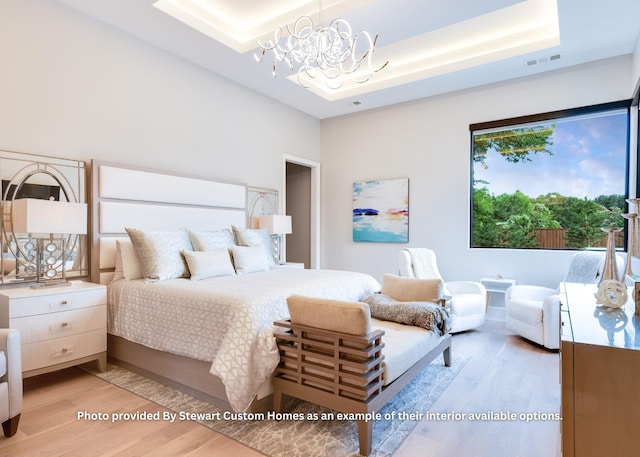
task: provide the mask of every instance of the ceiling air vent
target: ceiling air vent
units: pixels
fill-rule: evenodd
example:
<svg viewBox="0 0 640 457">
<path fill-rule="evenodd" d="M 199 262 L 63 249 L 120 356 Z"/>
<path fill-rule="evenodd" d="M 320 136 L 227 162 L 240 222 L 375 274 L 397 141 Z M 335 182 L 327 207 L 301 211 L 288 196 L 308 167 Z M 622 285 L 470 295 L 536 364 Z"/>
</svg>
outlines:
<svg viewBox="0 0 640 457">
<path fill-rule="evenodd" d="M 547 63 L 551 61 L 555 61 L 560 59 L 560 54 L 553 54 L 555 55 L 541 57 L 537 59 L 533 59 L 526 62 L 527 66 L 532 66 L 538 64 Z"/>
</svg>

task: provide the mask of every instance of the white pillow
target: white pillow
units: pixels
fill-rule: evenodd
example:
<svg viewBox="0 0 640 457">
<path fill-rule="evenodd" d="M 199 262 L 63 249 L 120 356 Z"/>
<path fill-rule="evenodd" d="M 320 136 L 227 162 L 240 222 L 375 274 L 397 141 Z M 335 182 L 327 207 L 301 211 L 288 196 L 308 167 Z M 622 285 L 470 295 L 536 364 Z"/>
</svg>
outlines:
<svg viewBox="0 0 640 457">
<path fill-rule="evenodd" d="M 233 258 L 235 269 L 238 274 L 243 274 L 268 270 L 271 268 L 264 248 L 262 245 L 256 245 L 254 246 L 236 246 L 232 247 Z"/>
<path fill-rule="evenodd" d="M 141 267 L 134 249 L 131 240 L 126 240 L 116 240 L 116 268 L 113 280 L 123 279 L 130 280 L 139 279 L 143 277 Z"/>
<path fill-rule="evenodd" d="M 392 298 L 397 301 L 401 302 L 424 301 L 437 302 L 439 299 L 444 298 L 443 289 L 443 281 L 440 279 L 423 279 L 399 276 L 385 273 L 382 280 L 381 293 Z"/>
<path fill-rule="evenodd" d="M 193 250 L 193 248 L 186 229 L 170 230 L 161 231 L 157 230 L 145 230 L 129 228 L 125 228 L 131 240 L 145 279 L 159 281 L 184 277 L 188 277 L 189 273 L 182 251 L 187 250 Z"/>
<path fill-rule="evenodd" d="M 232 226 L 236 244 L 240 246 L 252 246 L 261 245 L 266 254 L 268 263 L 270 268 L 275 267 L 275 261 L 273 253 L 273 244 L 271 236 L 267 228 L 257 229 L 244 229 Z"/>
<path fill-rule="evenodd" d="M 234 237 L 230 229 L 223 229 L 221 230 L 215 230 L 201 231 L 189 230 L 189 236 L 195 250 L 200 251 L 214 250 L 224 248 L 231 248 L 234 244 Z"/>
<path fill-rule="evenodd" d="M 183 251 L 182 253 L 186 260 L 191 276 L 191 280 L 200 280 L 213 277 L 236 275 L 227 247 L 220 249 L 203 251 Z"/>
</svg>

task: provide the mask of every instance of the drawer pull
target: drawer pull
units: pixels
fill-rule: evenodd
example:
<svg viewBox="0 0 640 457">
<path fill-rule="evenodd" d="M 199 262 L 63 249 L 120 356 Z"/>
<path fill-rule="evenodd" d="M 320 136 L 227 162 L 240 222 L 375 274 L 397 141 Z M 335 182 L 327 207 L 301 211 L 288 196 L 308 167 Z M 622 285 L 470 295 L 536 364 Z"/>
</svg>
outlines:
<svg viewBox="0 0 640 457">
<path fill-rule="evenodd" d="M 54 357 L 61 357 L 73 354 L 75 351 L 75 347 L 69 348 L 65 348 L 67 347 L 63 348 L 62 348 L 58 351 L 53 354 Z"/>
<path fill-rule="evenodd" d="M 71 300 L 61 300 L 60 302 L 52 303 L 50 306 L 50 308 L 57 308 L 64 307 L 73 303 L 73 301 Z"/>
<path fill-rule="evenodd" d="M 55 332 L 55 331 L 68 330 L 72 328 L 73 328 L 73 322 L 68 322 L 64 321 L 66 322 L 56 323 L 51 325 L 50 327 L 50 331 Z"/>
</svg>

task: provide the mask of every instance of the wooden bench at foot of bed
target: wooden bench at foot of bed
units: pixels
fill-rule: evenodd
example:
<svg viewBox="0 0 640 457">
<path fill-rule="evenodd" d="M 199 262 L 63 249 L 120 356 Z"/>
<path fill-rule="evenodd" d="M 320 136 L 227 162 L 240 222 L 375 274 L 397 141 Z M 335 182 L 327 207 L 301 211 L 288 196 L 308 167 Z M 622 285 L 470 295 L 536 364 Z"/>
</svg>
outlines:
<svg viewBox="0 0 640 457">
<path fill-rule="evenodd" d="M 425 329 L 371 318 L 368 304 L 293 296 L 288 299 L 291 321 L 275 321 L 277 331 L 275 335 L 280 354 L 280 363 L 273 377 L 273 407 L 276 412 L 281 412 L 283 395 L 291 396 L 341 412 L 363 414 L 377 412 L 410 381 L 442 352 L 446 366 L 450 366 L 451 356 L 451 334 L 439 336 Z M 371 453 L 373 421 L 357 420 L 360 454 L 367 456 Z"/>
</svg>

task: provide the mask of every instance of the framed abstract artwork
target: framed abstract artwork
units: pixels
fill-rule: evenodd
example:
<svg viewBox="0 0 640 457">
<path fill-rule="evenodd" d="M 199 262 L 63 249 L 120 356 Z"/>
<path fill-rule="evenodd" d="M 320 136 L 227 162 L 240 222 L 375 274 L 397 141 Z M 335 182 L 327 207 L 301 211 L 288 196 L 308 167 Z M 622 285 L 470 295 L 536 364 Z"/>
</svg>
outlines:
<svg viewBox="0 0 640 457">
<path fill-rule="evenodd" d="M 353 182 L 353 242 L 382 242 L 407 243 L 409 238 L 409 178 L 404 178 L 379 180 Z"/>
</svg>

